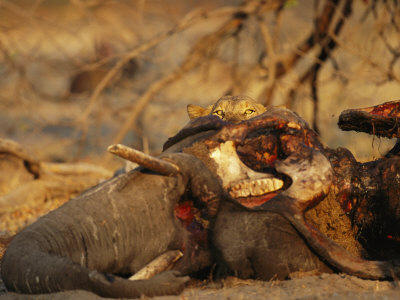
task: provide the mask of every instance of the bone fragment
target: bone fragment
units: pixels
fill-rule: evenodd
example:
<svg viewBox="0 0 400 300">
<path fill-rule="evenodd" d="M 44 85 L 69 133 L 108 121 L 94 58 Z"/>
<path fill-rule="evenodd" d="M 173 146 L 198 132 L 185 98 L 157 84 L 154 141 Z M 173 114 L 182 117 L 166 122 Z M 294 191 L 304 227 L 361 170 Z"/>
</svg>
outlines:
<svg viewBox="0 0 400 300">
<path fill-rule="evenodd" d="M 172 250 L 164 253 L 157 257 L 147 265 L 140 270 L 129 278 L 129 280 L 142 280 L 149 279 L 154 276 L 162 272 L 169 270 L 173 265 L 177 261 L 183 256 L 182 252 L 178 250 Z"/>
<path fill-rule="evenodd" d="M 163 175 L 175 175 L 179 173 L 179 167 L 172 163 L 162 159 L 154 157 L 137 150 L 131 148 L 121 144 L 115 144 L 108 147 L 108 151 L 111 153 L 138 164 L 148 169 Z"/>
</svg>

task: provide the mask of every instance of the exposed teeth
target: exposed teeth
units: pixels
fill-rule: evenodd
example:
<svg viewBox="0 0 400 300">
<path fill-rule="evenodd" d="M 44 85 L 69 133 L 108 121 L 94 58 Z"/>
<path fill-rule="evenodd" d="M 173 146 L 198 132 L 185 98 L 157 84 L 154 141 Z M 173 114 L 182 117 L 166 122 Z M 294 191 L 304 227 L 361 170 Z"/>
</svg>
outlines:
<svg viewBox="0 0 400 300">
<path fill-rule="evenodd" d="M 236 184 L 231 187 L 229 193 L 234 198 L 246 197 L 251 196 L 258 196 L 262 195 L 281 189 L 283 186 L 283 181 L 279 179 L 275 178 L 266 178 L 250 181 L 243 181 Z"/>
</svg>

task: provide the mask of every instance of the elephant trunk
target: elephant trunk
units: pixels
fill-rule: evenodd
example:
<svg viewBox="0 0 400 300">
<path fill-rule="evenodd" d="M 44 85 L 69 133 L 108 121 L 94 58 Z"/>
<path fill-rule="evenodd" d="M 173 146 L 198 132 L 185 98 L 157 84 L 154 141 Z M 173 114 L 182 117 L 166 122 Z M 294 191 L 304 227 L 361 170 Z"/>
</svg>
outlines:
<svg viewBox="0 0 400 300">
<path fill-rule="evenodd" d="M 175 277 L 174 274 L 168 274 L 172 280 L 171 281 L 164 275 L 161 279 L 157 276 L 149 280 L 142 280 L 132 281 L 109 274 L 91 270 L 74 262 L 69 258 L 50 254 L 42 251 L 39 246 L 31 243 L 18 243 L 19 252 L 15 251 L 8 252 L 2 266 L 4 282 L 6 286 L 17 292 L 33 294 L 56 292 L 67 290 L 71 290 L 80 289 L 89 291 L 103 297 L 122 298 L 137 298 L 145 295 L 150 297 L 160 295 L 170 295 L 180 293 L 184 286 L 183 282 L 188 279 L 185 277 Z M 160 284 L 164 280 L 169 284 Z"/>
</svg>

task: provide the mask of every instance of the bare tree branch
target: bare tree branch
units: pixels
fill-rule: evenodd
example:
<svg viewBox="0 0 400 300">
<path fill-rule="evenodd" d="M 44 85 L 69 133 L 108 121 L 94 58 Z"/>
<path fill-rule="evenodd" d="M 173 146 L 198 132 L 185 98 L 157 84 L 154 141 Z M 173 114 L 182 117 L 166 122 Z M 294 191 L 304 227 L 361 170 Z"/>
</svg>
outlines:
<svg viewBox="0 0 400 300">
<path fill-rule="evenodd" d="M 318 79 L 318 74 L 324 62 L 326 62 L 330 57 L 332 51 L 336 48 L 337 44 L 329 35 L 324 43 L 320 52 L 318 56 L 318 62 L 313 65 L 311 69 L 312 70 L 311 89 L 311 93 L 313 101 L 313 120 L 312 125 L 314 130 L 319 134 L 319 129 L 317 123 L 317 118 L 319 109 L 318 86 L 317 77 Z M 335 35 L 339 35 L 339 34 L 343 27 L 346 18 L 350 16 L 352 12 L 352 0 L 346 0 L 343 6 L 342 11 L 342 15 L 339 19 L 333 31 Z"/>
<path fill-rule="evenodd" d="M 216 31 L 200 39 L 192 48 L 181 66 L 174 71 L 152 84 L 148 90 L 139 98 L 129 115 L 129 116 L 112 142 L 114 144 L 121 142 L 123 138 L 133 125 L 139 114 L 153 96 L 166 86 L 200 65 L 204 60 L 209 49 L 215 47 L 220 43 L 222 38 L 225 36 L 233 35 L 238 29 L 248 14 L 253 14 L 259 11 L 264 11 L 268 9 L 273 9 L 277 7 L 278 3 L 267 5 L 263 5 L 259 6 L 257 1 L 250 1 L 241 6 L 231 9 L 224 8 L 222 11 L 226 12 L 230 11 L 231 18 Z M 210 14 L 211 15 L 217 14 L 218 10 Z M 184 28 L 183 25 L 178 28 Z"/>
<path fill-rule="evenodd" d="M 147 90 L 138 100 L 132 108 L 131 112 L 118 133 L 115 137 L 112 143 L 116 144 L 122 141 L 123 138 L 133 125 L 139 114 L 147 104 L 153 96 L 166 86 L 179 78 L 188 72 L 199 66 L 207 55 L 208 49 L 212 48 L 218 44 L 223 36 L 229 35 L 236 31 L 240 23 L 236 17 L 229 20 L 216 31 L 200 39 L 193 47 L 180 67 L 152 84 Z"/>
</svg>

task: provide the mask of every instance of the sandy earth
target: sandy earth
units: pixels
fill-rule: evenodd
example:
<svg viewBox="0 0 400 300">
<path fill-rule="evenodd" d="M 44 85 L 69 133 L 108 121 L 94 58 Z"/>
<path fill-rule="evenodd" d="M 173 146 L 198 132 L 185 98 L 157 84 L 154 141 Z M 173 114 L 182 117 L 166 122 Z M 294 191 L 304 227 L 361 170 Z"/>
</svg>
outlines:
<svg viewBox="0 0 400 300">
<path fill-rule="evenodd" d="M 250 299 L 270 299 L 289 300 L 300 299 L 304 300 L 321 299 L 363 299 L 367 300 L 372 299 L 397 300 L 400 296 L 400 288 L 398 282 L 377 281 L 363 280 L 355 277 L 342 274 L 323 274 L 316 276 L 308 276 L 285 281 L 271 281 L 267 282 L 250 280 L 241 280 L 232 277 L 217 283 L 201 284 L 201 287 L 187 287 L 182 294 L 178 296 L 171 296 L 155 297 L 151 299 L 166 300 L 172 299 L 190 300 L 235 299 L 239 300 Z M 47 295 L 23 295 L 12 293 L 0 295 L 0 299 L 29 299 L 48 300 L 52 299 L 56 300 L 67 299 L 105 299 L 84 291 L 75 291 L 71 292 L 65 292 Z"/>
</svg>

